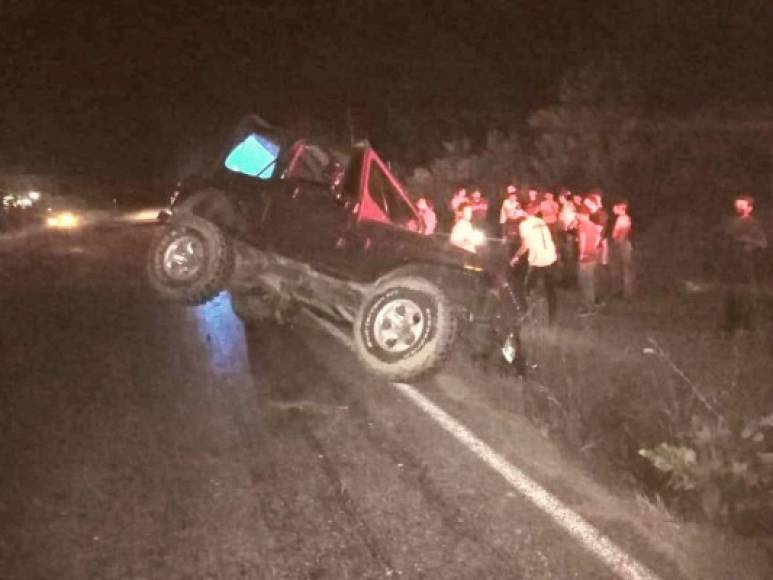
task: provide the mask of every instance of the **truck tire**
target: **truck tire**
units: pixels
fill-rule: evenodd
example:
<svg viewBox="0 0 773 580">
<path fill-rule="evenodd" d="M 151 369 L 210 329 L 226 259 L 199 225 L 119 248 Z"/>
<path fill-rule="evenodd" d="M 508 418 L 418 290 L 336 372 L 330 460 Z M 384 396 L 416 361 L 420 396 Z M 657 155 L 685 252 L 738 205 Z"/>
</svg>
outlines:
<svg viewBox="0 0 773 580">
<path fill-rule="evenodd" d="M 250 326 L 265 320 L 275 320 L 275 310 L 266 302 L 262 296 L 255 292 L 240 292 L 230 291 L 232 308 L 237 317 L 242 321 L 245 326 Z"/>
<path fill-rule="evenodd" d="M 354 339 L 357 355 L 366 368 L 392 381 L 413 379 L 429 373 L 440 365 L 450 354 L 456 338 L 458 322 L 449 299 L 443 290 L 433 282 L 419 276 L 407 275 L 390 279 L 378 285 L 364 301 L 357 314 L 354 326 Z"/>
<path fill-rule="evenodd" d="M 162 228 L 151 243 L 147 264 L 147 273 L 151 287 L 163 298 L 191 305 L 202 304 L 218 295 L 231 277 L 234 267 L 234 253 L 231 243 L 215 224 L 203 218 L 191 215 L 174 216 L 169 223 Z"/>
</svg>

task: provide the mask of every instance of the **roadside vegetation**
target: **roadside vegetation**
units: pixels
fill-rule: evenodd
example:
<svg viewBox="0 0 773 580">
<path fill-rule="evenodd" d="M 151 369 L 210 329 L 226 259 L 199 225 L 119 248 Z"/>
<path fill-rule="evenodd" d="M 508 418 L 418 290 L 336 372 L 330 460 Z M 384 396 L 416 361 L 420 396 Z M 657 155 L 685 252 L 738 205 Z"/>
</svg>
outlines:
<svg viewBox="0 0 773 580">
<path fill-rule="evenodd" d="M 477 140 L 463 136 L 445 141 L 433 157 L 411 171 L 406 180 L 412 192 L 432 198 L 442 216 L 455 187 L 479 185 L 497 208 L 506 183 L 552 191 L 564 186 L 581 193 L 600 186 L 608 203 L 620 198 L 630 199 L 638 280 L 637 298 L 630 302 L 612 300 L 595 316 L 583 318 L 576 315 L 577 292 L 569 286 L 561 294 L 561 317 L 556 329 L 529 328 L 530 358 L 535 366 L 525 389 L 523 411 L 547 435 L 561 439 L 567 447 L 641 490 L 650 501 L 686 518 L 702 518 L 749 535 L 773 537 L 773 266 L 755 292 L 754 329 L 730 335 L 719 331 L 724 288 L 719 284 L 723 220 L 732 214 L 732 197 L 742 192 L 754 195 L 769 238 L 773 237 L 773 158 L 773 115 L 765 109 L 728 111 L 718 107 L 666 116 L 643 97 L 636 80 L 614 61 L 599 61 L 567 74 L 557 93 L 554 105 L 533 113 L 526 127 L 491 131 Z M 773 264 L 773 252 L 769 247 L 767 264 Z"/>
<path fill-rule="evenodd" d="M 547 435 L 559 438 L 571 449 L 642 490 L 652 500 L 683 516 L 704 518 L 719 524 L 727 524 L 746 534 L 773 536 L 773 394 L 769 378 L 773 353 L 773 297 L 767 300 L 767 322 L 752 332 L 727 337 L 716 330 L 722 297 L 712 290 L 697 294 L 689 290 L 668 293 L 654 290 L 630 303 L 611 303 L 596 316 L 586 320 L 566 313 L 559 329 L 532 329 L 530 338 L 531 358 L 536 365 L 525 390 L 525 414 Z"/>
</svg>

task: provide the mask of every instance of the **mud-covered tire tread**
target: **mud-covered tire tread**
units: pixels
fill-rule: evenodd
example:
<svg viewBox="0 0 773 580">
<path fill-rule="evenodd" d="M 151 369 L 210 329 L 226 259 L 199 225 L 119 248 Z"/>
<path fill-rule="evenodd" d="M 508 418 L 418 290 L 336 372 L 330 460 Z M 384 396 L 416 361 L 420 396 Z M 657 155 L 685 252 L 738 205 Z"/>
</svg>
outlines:
<svg viewBox="0 0 773 580">
<path fill-rule="evenodd" d="M 356 354 L 363 365 L 370 370 L 391 381 L 413 380 L 430 374 L 444 364 L 451 355 L 458 333 L 458 319 L 450 299 L 438 285 L 423 277 L 415 275 L 390 277 L 376 286 L 363 302 L 356 316 L 353 330 Z M 392 288 L 404 288 L 429 295 L 436 302 L 437 312 L 437 322 L 434 336 L 425 347 L 408 358 L 388 363 L 380 360 L 369 352 L 364 342 L 361 330 L 365 318 L 372 302 Z"/>
<path fill-rule="evenodd" d="M 235 258 L 233 247 L 229 240 L 219 227 L 206 219 L 192 215 L 176 216 L 156 234 L 151 243 L 147 261 L 147 271 L 149 283 L 155 292 L 165 299 L 191 305 L 203 304 L 218 295 L 226 285 L 234 270 Z M 180 229 L 193 229 L 205 240 L 208 249 L 212 254 L 203 274 L 189 285 L 171 285 L 166 282 L 166 277 L 163 272 L 163 252 L 157 249 L 166 246 L 177 236 Z"/>
</svg>

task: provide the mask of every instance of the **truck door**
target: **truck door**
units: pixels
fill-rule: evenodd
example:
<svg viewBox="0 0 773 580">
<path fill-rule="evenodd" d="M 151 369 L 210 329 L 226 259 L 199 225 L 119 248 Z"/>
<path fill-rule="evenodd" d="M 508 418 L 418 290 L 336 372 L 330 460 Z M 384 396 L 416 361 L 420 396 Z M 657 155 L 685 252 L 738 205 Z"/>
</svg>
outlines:
<svg viewBox="0 0 773 580">
<path fill-rule="evenodd" d="M 397 181 L 375 152 L 369 149 L 364 152 L 357 220 L 346 233 L 345 240 L 346 258 L 349 268 L 348 275 L 355 280 L 372 281 L 388 270 L 400 264 L 403 254 L 402 248 L 407 239 L 417 234 L 420 227 L 420 218 Z"/>
</svg>

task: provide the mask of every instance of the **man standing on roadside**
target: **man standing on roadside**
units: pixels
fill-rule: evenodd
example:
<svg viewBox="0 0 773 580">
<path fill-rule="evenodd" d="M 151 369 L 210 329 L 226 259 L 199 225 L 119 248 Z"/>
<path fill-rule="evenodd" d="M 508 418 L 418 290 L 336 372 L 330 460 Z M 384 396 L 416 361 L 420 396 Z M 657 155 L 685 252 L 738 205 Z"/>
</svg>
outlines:
<svg viewBox="0 0 773 580">
<path fill-rule="evenodd" d="M 540 204 L 532 203 L 526 209 L 528 215 L 520 224 L 519 229 L 521 244 L 517 252 L 511 260 L 511 266 L 516 265 L 524 255 L 528 253 L 528 271 L 526 275 L 526 289 L 529 295 L 541 279 L 547 300 L 549 324 L 554 325 L 557 309 L 556 276 L 557 253 L 550 230 L 545 222 L 537 216 Z"/>
<path fill-rule="evenodd" d="M 591 210 L 584 205 L 578 213 L 578 224 L 577 228 L 578 244 L 578 281 L 584 303 L 579 314 L 591 314 L 595 308 L 597 296 L 596 287 L 596 268 L 599 260 L 600 230 L 598 226 L 591 221 Z"/>
<path fill-rule="evenodd" d="M 543 220 L 548 226 L 555 242 L 557 241 L 558 223 L 560 208 L 552 192 L 544 192 L 542 200 L 540 203 L 540 213 Z"/>
<path fill-rule="evenodd" d="M 517 188 L 510 184 L 507 188 L 507 197 L 503 200 L 500 212 L 500 219 L 501 235 L 505 240 L 517 235 L 517 229 L 520 218 L 525 216 L 518 199 L 517 194 Z"/>
<path fill-rule="evenodd" d="M 609 235 L 609 224 L 610 222 L 609 215 L 603 205 L 603 199 L 601 190 L 595 188 L 586 199 L 586 205 L 591 211 L 591 220 L 599 227 L 601 239 L 600 245 L 601 251 L 600 258 L 600 262 L 603 266 L 607 266 L 609 262 L 608 257 L 608 248 L 607 243 Z"/>
<path fill-rule="evenodd" d="M 736 215 L 727 225 L 725 230 L 726 236 L 725 262 L 723 270 L 724 280 L 727 285 L 722 324 L 722 329 L 730 332 L 740 329 L 750 330 L 754 321 L 754 294 L 756 294 L 762 267 L 763 254 L 769 243 L 761 224 L 753 215 L 754 201 L 750 196 L 742 195 L 735 199 L 734 204 Z"/>
<path fill-rule="evenodd" d="M 482 194 L 479 188 L 475 188 L 471 196 L 470 201 L 472 207 L 473 215 L 472 222 L 477 228 L 485 230 L 487 225 L 488 205 L 488 201 Z"/>
<path fill-rule="evenodd" d="M 613 213 L 615 217 L 610 238 L 610 261 L 616 286 L 622 293 L 624 300 L 630 300 L 633 296 L 634 281 L 633 252 L 631 241 L 632 222 L 630 216 L 627 212 L 628 205 L 626 201 L 620 201 L 613 206 Z"/>
<path fill-rule="evenodd" d="M 603 205 L 602 193 L 600 189 L 596 188 L 587 196 L 584 202 L 586 207 L 590 210 L 590 219 L 599 229 L 600 240 L 599 241 L 599 250 L 595 278 L 596 291 L 597 296 L 605 300 L 610 296 L 612 288 L 611 274 L 609 271 L 609 242 L 610 220 L 609 215 Z"/>
</svg>

